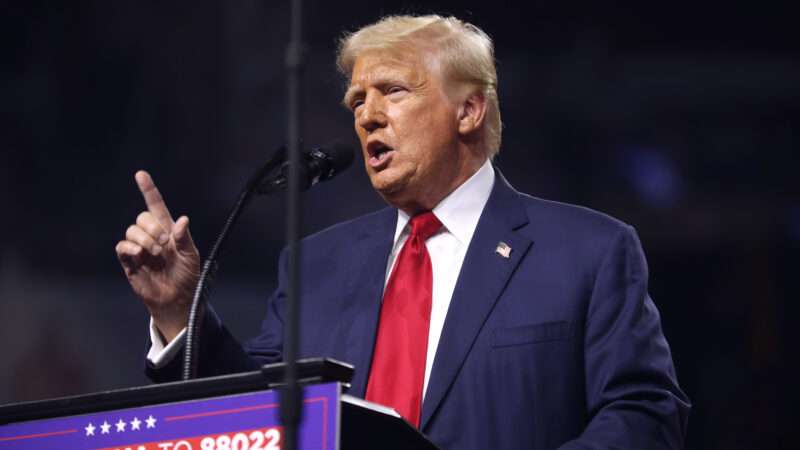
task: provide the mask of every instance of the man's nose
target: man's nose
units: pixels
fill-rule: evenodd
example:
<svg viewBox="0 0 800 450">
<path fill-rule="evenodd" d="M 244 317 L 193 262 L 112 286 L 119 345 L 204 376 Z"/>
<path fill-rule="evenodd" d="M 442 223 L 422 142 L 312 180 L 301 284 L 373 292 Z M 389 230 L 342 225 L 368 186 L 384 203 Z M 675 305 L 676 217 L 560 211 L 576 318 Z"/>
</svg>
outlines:
<svg viewBox="0 0 800 450">
<path fill-rule="evenodd" d="M 368 132 L 371 132 L 386 125 L 386 117 L 382 100 L 373 96 L 368 95 L 364 102 L 363 106 L 359 112 L 357 119 L 357 125 Z"/>
</svg>

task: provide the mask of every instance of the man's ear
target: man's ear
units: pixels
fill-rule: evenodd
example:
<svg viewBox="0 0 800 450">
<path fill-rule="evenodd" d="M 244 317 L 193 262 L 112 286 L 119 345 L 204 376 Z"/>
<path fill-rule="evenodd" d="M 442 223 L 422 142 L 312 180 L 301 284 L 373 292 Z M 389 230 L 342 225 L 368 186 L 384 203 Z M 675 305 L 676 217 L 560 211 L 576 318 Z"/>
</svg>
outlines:
<svg viewBox="0 0 800 450">
<path fill-rule="evenodd" d="M 481 128 L 485 119 L 487 107 L 487 103 L 486 96 L 480 92 L 473 92 L 467 96 L 461 105 L 459 112 L 459 122 L 458 129 L 460 134 L 465 136 L 470 134 Z"/>
</svg>

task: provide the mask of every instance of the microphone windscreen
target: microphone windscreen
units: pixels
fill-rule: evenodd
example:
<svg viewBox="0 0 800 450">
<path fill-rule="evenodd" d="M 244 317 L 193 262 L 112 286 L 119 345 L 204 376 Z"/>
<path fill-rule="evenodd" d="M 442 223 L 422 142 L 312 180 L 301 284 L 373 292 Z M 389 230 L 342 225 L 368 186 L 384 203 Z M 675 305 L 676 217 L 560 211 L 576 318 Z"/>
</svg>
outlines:
<svg viewBox="0 0 800 450">
<path fill-rule="evenodd" d="M 319 173 L 314 175 L 319 175 L 319 181 L 324 181 L 333 177 L 350 166 L 354 158 L 354 151 L 351 145 L 340 143 L 333 143 L 323 147 L 319 147 L 312 150 L 308 155 L 319 164 Z"/>
<path fill-rule="evenodd" d="M 321 148 L 320 151 L 326 155 L 332 170 L 335 173 L 339 172 L 348 168 L 353 161 L 355 153 L 351 145 L 341 143 L 334 143 Z"/>
</svg>

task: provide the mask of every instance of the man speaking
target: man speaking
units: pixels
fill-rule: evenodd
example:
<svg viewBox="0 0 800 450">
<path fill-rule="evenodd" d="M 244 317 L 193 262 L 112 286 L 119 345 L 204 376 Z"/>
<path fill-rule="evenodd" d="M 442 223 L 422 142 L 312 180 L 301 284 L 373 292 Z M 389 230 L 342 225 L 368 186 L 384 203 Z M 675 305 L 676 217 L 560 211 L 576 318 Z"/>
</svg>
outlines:
<svg viewBox="0 0 800 450">
<path fill-rule="evenodd" d="M 330 356 L 356 365 L 350 393 L 394 408 L 443 449 L 682 449 L 690 403 L 677 384 L 669 348 L 661 330 L 659 314 L 647 292 L 648 270 L 638 238 L 630 226 L 588 209 L 537 199 L 515 191 L 490 162 L 500 148 L 501 126 L 492 43 L 483 31 L 454 17 L 389 17 L 345 37 L 340 44 L 337 65 L 350 82 L 343 101 L 352 112 L 366 170 L 374 188 L 390 207 L 330 228 L 301 241 L 301 273 L 315 275 L 302 286 L 300 357 Z M 148 206 L 115 249 L 131 285 L 152 315 L 148 374 L 156 381 L 177 379 L 189 304 L 201 261 L 190 235 L 186 216 L 174 221 L 148 173 L 138 172 L 135 177 Z M 246 370 L 281 360 L 286 274 L 282 268 L 260 335 L 243 346 L 234 340 L 209 307 L 203 318 L 199 370 L 201 377 Z"/>
</svg>

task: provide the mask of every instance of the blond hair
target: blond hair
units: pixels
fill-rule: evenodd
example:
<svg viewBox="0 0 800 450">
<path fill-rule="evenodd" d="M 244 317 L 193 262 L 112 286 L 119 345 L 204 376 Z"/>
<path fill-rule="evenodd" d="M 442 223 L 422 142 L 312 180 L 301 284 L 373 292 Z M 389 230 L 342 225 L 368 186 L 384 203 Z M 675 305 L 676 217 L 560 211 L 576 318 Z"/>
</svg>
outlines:
<svg viewBox="0 0 800 450">
<path fill-rule="evenodd" d="M 386 17 L 353 33 L 348 33 L 340 39 L 337 56 L 337 65 L 340 71 L 345 77 L 350 78 L 357 58 L 366 51 L 393 51 L 418 48 L 424 46 L 435 49 L 446 74 L 458 81 L 473 85 L 479 89 L 487 100 L 487 110 L 484 142 L 488 156 L 493 157 L 500 149 L 502 127 L 497 92 L 498 83 L 494 59 L 494 51 L 492 42 L 488 35 L 476 26 L 453 17 L 442 17 L 437 15 L 415 16 L 387 16 Z"/>
</svg>

